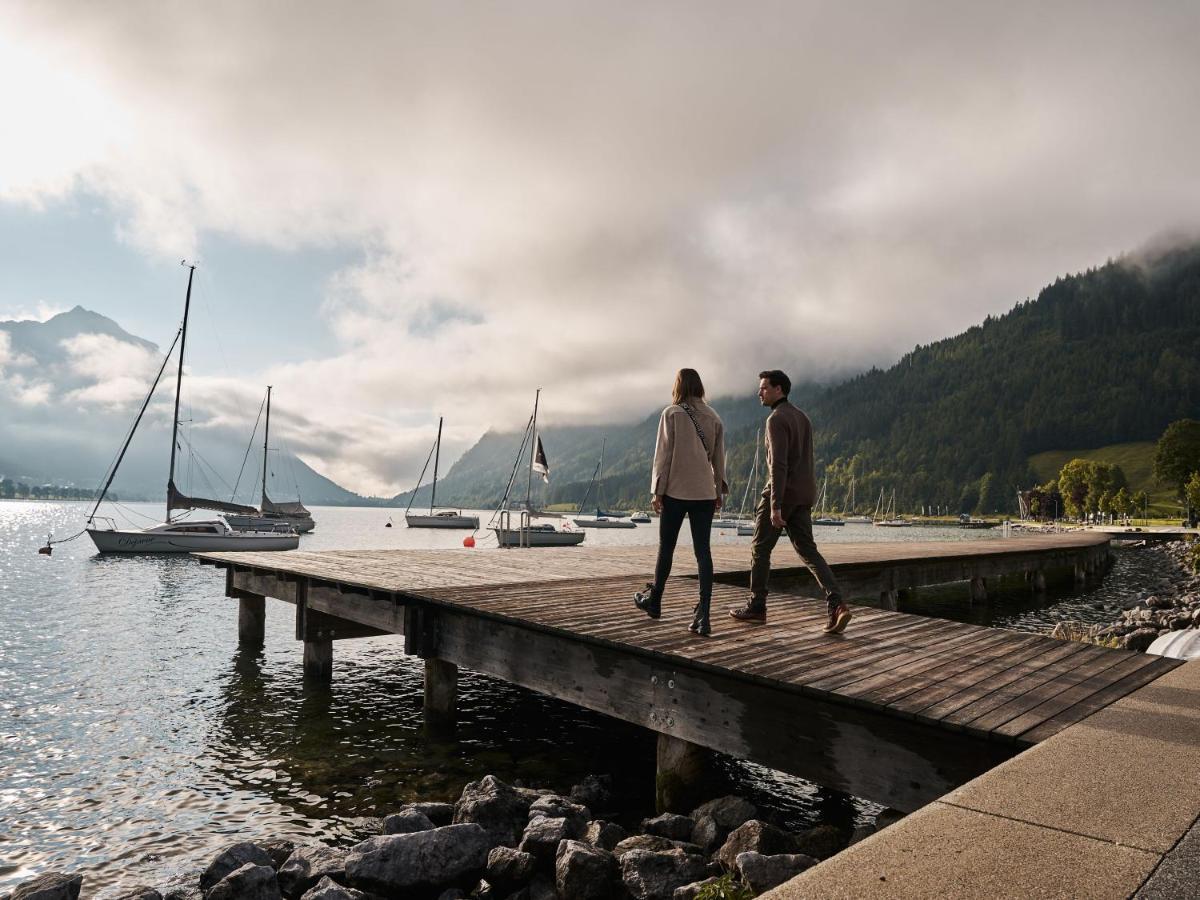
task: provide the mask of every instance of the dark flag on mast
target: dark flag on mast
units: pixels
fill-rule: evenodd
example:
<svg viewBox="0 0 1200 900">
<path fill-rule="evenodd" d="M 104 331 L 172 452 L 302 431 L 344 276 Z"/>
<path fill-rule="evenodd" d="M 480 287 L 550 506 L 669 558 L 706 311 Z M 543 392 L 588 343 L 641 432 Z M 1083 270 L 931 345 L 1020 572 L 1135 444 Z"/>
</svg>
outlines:
<svg viewBox="0 0 1200 900">
<path fill-rule="evenodd" d="M 549 475 L 549 468 L 543 445 L 539 434 L 537 441 L 537 449 L 532 467 L 533 471 L 541 475 L 544 482 L 548 484 L 550 480 Z"/>
</svg>

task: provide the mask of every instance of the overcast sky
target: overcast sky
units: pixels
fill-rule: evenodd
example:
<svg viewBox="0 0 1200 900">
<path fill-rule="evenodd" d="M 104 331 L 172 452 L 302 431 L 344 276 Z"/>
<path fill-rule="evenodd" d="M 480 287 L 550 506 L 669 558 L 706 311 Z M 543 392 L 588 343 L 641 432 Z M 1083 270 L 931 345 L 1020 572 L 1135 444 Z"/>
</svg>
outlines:
<svg viewBox="0 0 1200 900">
<path fill-rule="evenodd" d="M 166 347 L 181 309 L 185 257 L 201 261 L 193 391 L 233 416 L 255 413 L 263 384 L 321 429 L 295 424 L 291 445 L 340 484 L 371 494 L 408 486 L 444 413 L 453 454 L 489 427 L 520 428 L 541 385 L 547 424 L 627 419 L 663 404 L 678 366 L 698 367 L 713 396 L 752 391 L 758 368 L 780 365 L 798 379 L 852 373 L 1008 309 L 1059 275 L 1101 263 L 1166 232 L 1195 232 L 1200 216 L 1200 3 L 1099 3 L 612 3 L 8 2 L 0 10 L 0 318 L 43 317 L 79 303 Z M 70 403 L 111 402 L 102 391 L 72 395 Z M 116 376 L 128 355 L 91 367 Z M 14 383 L 0 365 L 0 395 Z"/>
</svg>

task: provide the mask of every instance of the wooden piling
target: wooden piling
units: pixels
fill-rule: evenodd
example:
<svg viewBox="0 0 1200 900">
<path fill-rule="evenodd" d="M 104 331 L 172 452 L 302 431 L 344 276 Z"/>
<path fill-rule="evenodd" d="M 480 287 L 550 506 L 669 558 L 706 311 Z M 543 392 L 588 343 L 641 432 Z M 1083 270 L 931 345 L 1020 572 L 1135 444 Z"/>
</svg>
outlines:
<svg viewBox="0 0 1200 900">
<path fill-rule="evenodd" d="M 456 720 L 457 708 L 457 692 L 458 666 L 451 662 L 432 657 L 424 659 L 424 716 L 427 729 L 437 733 L 452 730 Z"/>
<path fill-rule="evenodd" d="M 705 785 L 711 768 L 712 752 L 706 748 L 667 734 L 659 733 L 657 737 L 656 768 L 656 810 L 660 813 L 668 812 L 681 813 L 690 812 L 705 799 Z"/>
<path fill-rule="evenodd" d="M 239 599 L 238 628 L 238 644 L 244 648 L 261 648 L 265 641 L 265 596 L 242 593 Z"/>
<path fill-rule="evenodd" d="M 333 642 L 329 639 L 304 640 L 303 669 L 305 678 L 314 682 L 327 683 L 332 681 Z"/>
</svg>

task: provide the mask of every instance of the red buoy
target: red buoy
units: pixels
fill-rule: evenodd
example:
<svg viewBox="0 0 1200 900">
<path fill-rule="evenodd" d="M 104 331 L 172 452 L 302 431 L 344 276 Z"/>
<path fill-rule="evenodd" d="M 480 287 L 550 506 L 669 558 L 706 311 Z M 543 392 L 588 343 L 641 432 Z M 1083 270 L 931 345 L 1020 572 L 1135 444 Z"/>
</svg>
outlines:
<svg viewBox="0 0 1200 900">
<path fill-rule="evenodd" d="M 468 535 L 463 539 L 463 543 L 464 547 L 471 548 L 475 548 L 475 539 L 473 535 Z"/>
</svg>

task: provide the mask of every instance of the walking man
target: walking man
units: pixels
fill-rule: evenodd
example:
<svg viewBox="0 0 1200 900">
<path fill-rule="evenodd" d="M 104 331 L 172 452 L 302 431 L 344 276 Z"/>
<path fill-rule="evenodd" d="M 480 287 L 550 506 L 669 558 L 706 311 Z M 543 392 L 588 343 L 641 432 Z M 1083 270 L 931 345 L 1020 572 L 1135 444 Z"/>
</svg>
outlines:
<svg viewBox="0 0 1200 900">
<path fill-rule="evenodd" d="M 811 423 L 806 414 L 788 401 L 791 383 L 787 375 L 778 369 L 759 372 L 759 399 L 763 405 L 772 408 L 766 424 L 766 446 L 769 481 L 757 505 L 755 527 L 752 542 L 751 597 L 744 607 L 730 608 L 730 615 L 739 621 L 765 623 L 771 554 L 785 525 L 791 543 L 826 595 L 828 619 L 823 632 L 833 634 L 842 632 L 853 617 L 842 599 L 835 575 L 819 552 L 814 541 L 811 511 L 817 494 Z"/>
</svg>

